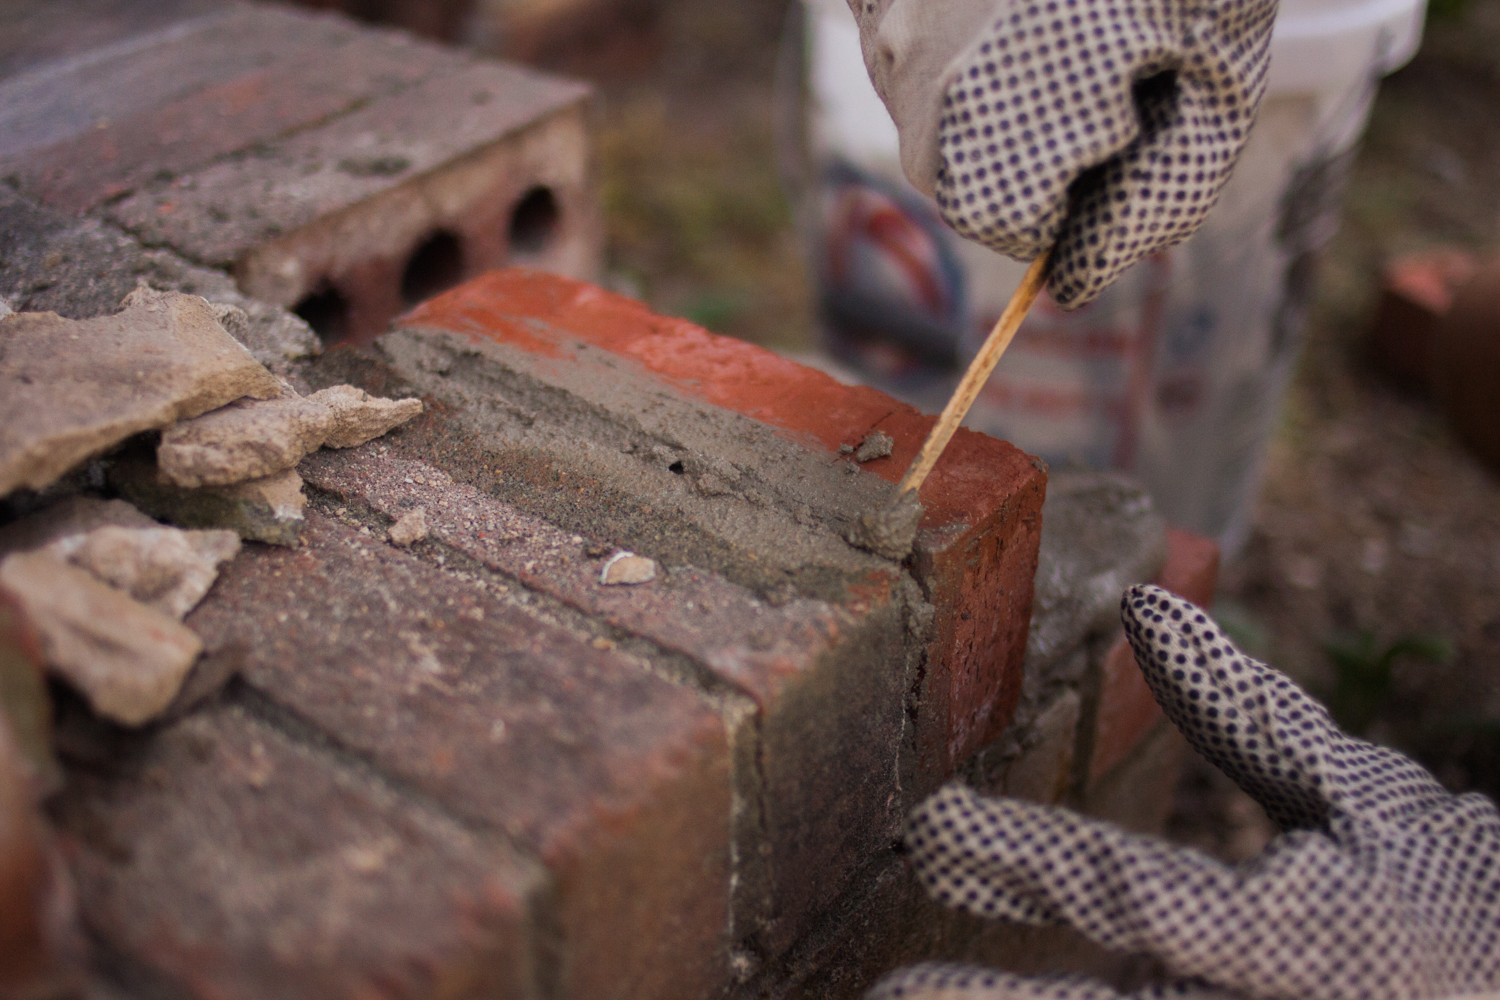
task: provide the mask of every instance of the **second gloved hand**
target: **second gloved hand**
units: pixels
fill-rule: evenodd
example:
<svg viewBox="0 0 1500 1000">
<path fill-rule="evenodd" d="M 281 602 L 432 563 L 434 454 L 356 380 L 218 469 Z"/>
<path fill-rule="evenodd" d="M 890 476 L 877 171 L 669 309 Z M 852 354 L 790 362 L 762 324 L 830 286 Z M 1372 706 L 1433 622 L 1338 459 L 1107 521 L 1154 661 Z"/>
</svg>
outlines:
<svg viewBox="0 0 1500 1000">
<path fill-rule="evenodd" d="M 1191 236 L 1212 208 L 1245 143 L 1266 83 L 1275 0 L 852 0 L 868 69 L 900 132 L 903 166 L 916 187 L 934 195 L 946 220 L 962 235 L 1017 259 L 1031 259 L 1055 246 L 1048 292 L 1065 309 L 1088 303 L 1134 262 Z"/>
</svg>

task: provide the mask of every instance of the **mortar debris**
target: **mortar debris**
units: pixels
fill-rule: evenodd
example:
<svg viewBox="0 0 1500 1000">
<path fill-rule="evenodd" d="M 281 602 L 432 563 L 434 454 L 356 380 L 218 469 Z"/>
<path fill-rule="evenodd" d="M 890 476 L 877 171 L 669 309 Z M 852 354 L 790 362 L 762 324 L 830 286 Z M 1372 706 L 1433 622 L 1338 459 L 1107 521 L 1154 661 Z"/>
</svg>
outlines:
<svg viewBox="0 0 1500 1000">
<path fill-rule="evenodd" d="M 879 430 L 872 432 L 865 437 L 854 454 L 855 460 L 861 464 L 876 459 L 891 456 L 895 440 L 889 435 Z"/>
<path fill-rule="evenodd" d="M 918 490 L 910 490 L 899 497 L 895 502 L 886 504 L 876 510 L 862 514 L 846 536 L 850 544 L 888 559 L 902 561 L 909 555 L 925 508 L 918 500 Z"/>
<path fill-rule="evenodd" d="M 647 557 L 639 556 L 629 551 L 620 551 L 610 558 L 601 570 L 600 581 L 602 585 L 631 585 L 645 583 L 655 579 L 657 568 L 655 561 Z"/>
<path fill-rule="evenodd" d="M 429 532 L 425 508 L 420 507 L 406 513 L 395 522 L 388 531 L 388 537 L 392 544 L 402 547 L 408 546 L 426 538 Z"/>
</svg>

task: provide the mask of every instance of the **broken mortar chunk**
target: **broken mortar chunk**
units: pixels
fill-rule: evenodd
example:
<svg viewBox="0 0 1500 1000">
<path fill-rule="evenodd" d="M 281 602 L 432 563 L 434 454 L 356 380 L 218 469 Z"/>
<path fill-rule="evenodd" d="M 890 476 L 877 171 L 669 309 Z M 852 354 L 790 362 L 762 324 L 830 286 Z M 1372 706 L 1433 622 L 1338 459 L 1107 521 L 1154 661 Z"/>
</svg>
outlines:
<svg viewBox="0 0 1500 1000">
<path fill-rule="evenodd" d="M 157 453 L 158 465 L 172 482 L 181 487 L 221 486 L 263 477 L 290 469 L 305 455 L 319 448 L 327 434 L 333 417 L 328 407 L 312 399 L 288 397 L 262 401 L 239 401 L 177 425 L 164 432 Z"/>
<path fill-rule="evenodd" d="M 353 447 L 379 437 L 423 412 L 423 403 L 417 399 L 393 400 L 370 396 L 354 386 L 340 385 L 316 392 L 309 399 L 327 406 L 332 414 L 330 426 L 322 446 L 339 449 Z"/>
<path fill-rule="evenodd" d="M 9 555 L 0 564 L 0 585 L 39 637 L 47 668 L 81 692 L 97 714 L 132 727 L 155 718 L 170 704 L 202 648 L 197 635 L 174 619 L 142 604 L 46 550 Z"/>
<path fill-rule="evenodd" d="M 157 451 L 158 463 L 172 482 L 181 487 L 221 486 L 272 475 L 292 467 L 305 455 L 325 446 L 343 449 L 365 443 L 423 412 L 421 400 L 390 400 L 370 396 L 355 387 L 344 385 L 326 389 L 305 398 L 293 395 L 264 401 L 241 400 L 166 430 Z"/>
<path fill-rule="evenodd" d="M 891 456 L 895 441 L 891 436 L 881 431 L 876 430 L 867 435 L 854 453 L 855 460 L 860 463 L 868 462 L 876 459 Z"/>
<path fill-rule="evenodd" d="M 657 566 L 654 560 L 647 557 L 639 556 L 632 552 L 623 550 L 616 553 L 606 561 L 601 571 L 600 582 L 604 585 L 633 585 L 648 582 L 655 578 Z"/>
<path fill-rule="evenodd" d="M 153 463 L 136 459 L 111 462 L 108 477 L 110 485 L 153 516 L 185 528 L 221 528 L 236 532 L 242 539 L 286 546 L 295 545 L 304 522 L 305 499 L 301 475 L 290 469 L 273 475 L 224 486 L 191 489 L 177 486 Z"/>
<path fill-rule="evenodd" d="M 205 596 L 218 575 L 218 566 L 236 556 L 241 544 L 237 533 L 228 530 L 186 531 L 173 527 L 131 528 L 108 525 L 89 532 L 60 539 L 48 548 L 74 565 L 87 570 L 103 582 L 129 593 L 132 598 L 180 621 Z"/>
<path fill-rule="evenodd" d="M 925 508 L 919 503 L 917 490 L 908 490 L 893 502 L 888 502 L 876 510 L 862 514 L 846 537 L 850 544 L 885 558 L 900 561 L 909 556 Z"/>
<path fill-rule="evenodd" d="M 428 536 L 429 529 L 426 520 L 425 508 L 420 507 L 406 513 L 395 522 L 389 530 L 388 536 L 392 544 L 403 547 L 408 546 L 424 539 Z"/>
<path fill-rule="evenodd" d="M 281 393 L 281 383 L 222 328 L 207 302 L 198 296 L 156 292 L 143 287 L 125 298 L 123 312 L 76 322 L 51 313 L 14 313 L 0 320 L 0 432 L 0 497 L 22 486 L 40 491 L 78 465 L 135 434 L 198 415 L 245 396 L 267 398 Z"/>
</svg>

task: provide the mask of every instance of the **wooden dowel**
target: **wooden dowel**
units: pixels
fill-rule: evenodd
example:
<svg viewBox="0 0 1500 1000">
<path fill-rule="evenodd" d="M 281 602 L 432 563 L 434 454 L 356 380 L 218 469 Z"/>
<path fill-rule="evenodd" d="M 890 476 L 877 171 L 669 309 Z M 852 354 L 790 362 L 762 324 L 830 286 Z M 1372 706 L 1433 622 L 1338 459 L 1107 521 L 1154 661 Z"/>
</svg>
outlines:
<svg viewBox="0 0 1500 1000">
<path fill-rule="evenodd" d="M 999 319 L 970 365 L 906 473 L 898 485 L 897 496 L 920 488 L 966 415 L 996 365 L 1010 344 L 1034 301 L 1046 282 L 1050 252 L 1038 256 L 1032 263 Z"/>
</svg>

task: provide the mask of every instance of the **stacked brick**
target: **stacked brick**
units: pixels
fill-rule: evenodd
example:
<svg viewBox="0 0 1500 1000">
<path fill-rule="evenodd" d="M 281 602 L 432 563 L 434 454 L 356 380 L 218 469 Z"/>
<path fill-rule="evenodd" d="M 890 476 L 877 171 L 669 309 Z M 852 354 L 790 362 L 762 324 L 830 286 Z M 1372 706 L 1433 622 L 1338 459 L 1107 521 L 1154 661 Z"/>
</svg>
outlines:
<svg viewBox="0 0 1500 1000">
<path fill-rule="evenodd" d="M 0 95 L 43 94 L 49 78 L 108 83 L 0 140 L 12 188 L 0 188 L 0 292 L 14 308 L 109 313 L 139 279 L 247 305 L 251 351 L 303 391 L 350 381 L 383 397 L 421 396 L 424 416 L 376 442 L 303 460 L 311 505 L 297 546 L 246 545 L 187 623 L 205 643 L 187 701 L 144 731 L 106 726 L 58 688 L 54 737 L 66 768 L 62 791 L 47 799 L 49 886 L 65 870 L 87 938 L 91 977 L 104 994 L 214 996 L 567 997 L 854 996 L 894 962 L 930 957 L 982 957 L 1018 967 L 1109 965 L 1070 936 L 981 926 L 933 910 L 907 876 L 895 845 L 905 810 L 956 772 L 990 790 L 1069 804 L 1149 828 L 1173 779 L 1174 744 L 1119 641 L 1113 606 L 1123 585 L 1152 577 L 1200 601 L 1212 591 L 1213 547 L 1166 531 L 1137 489 L 1112 477 L 1057 476 L 1006 443 L 962 431 L 922 491 L 927 510 L 913 558 L 901 566 L 851 548 L 842 535 L 856 515 L 886 500 L 932 421 L 907 407 L 580 283 L 531 271 L 492 272 L 417 307 L 376 343 L 323 353 L 281 313 L 327 282 L 358 302 L 362 280 L 385 288 L 351 340 L 383 328 L 423 225 L 469 225 L 468 194 L 575 165 L 580 91 L 323 18 L 198 0 L 92 6 L 86 32 L 39 10 L 27 23 L 27 47 L 0 51 Z M 559 173 L 560 258 L 593 209 Z M 653 579 L 624 587 L 601 582 L 608 561 L 627 549 L 652 562 Z M 12 678 L 35 655 L 8 618 L 0 629 L 0 663 Z M 860 464 L 851 453 L 874 430 L 893 438 L 892 454 Z M 433 154 L 399 145 L 440 122 Z M 390 534 L 419 511 L 422 531 Z"/>
<path fill-rule="evenodd" d="M 108 220 L 152 247 L 165 247 L 196 264 L 229 270 L 248 296 L 300 312 L 328 339 L 369 340 L 400 310 L 467 277 L 507 263 L 524 263 L 579 277 L 592 276 L 598 264 L 599 226 L 589 172 L 584 86 L 509 65 L 471 58 L 394 33 L 357 27 L 339 17 L 216 0 L 98 3 L 68 0 L 33 6 L 8 25 L 0 89 L 0 174 L 21 194 L 51 209 Z"/>
</svg>

